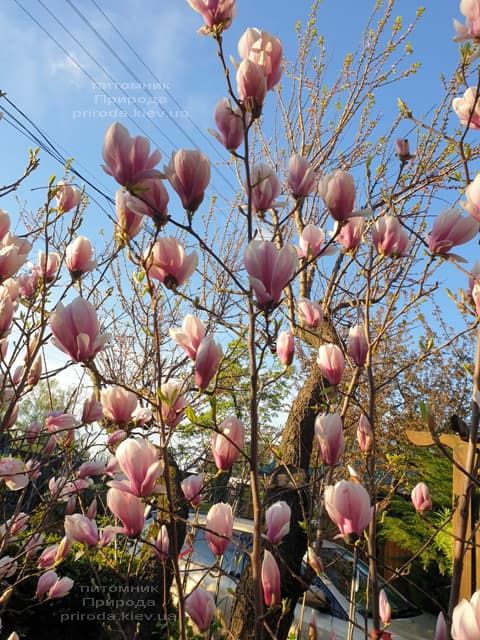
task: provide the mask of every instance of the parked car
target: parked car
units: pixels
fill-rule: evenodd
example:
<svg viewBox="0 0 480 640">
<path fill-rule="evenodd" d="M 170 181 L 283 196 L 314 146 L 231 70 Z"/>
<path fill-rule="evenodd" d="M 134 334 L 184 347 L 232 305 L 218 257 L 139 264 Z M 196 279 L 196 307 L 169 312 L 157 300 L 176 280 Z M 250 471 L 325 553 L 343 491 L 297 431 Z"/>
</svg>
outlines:
<svg viewBox="0 0 480 640">
<path fill-rule="evenodd" d="M 324 542 L 321 555 L 326 573 L 320 577 L 314 576 L 309 588 L 296 606 L 292 630 L 298 640 L 307 638 L 309 622 L 314 618 L 317 628 L 318 640 L 331 640 L 333 630 L 338 640 L 344 640 L 347 636 L 350 586 L 353 566 L 353 556 L 349 550 L 332 542 Z M 202 528 L 197 529 L 193 539 L 182 550 L 181 570 L 184 576 L 184 587 L 187 593 L 194 589 L 197 585 L 214 593 L 218 607 L 228 624 L 232 614 L 235 588 L 248 560 L 247 555 L 252 543 L 253 521 L 237 518 L 234 522 L 233 539 L 222 559 L 220 567 L 209 547 Z M 428 640 L 434 637 L 435 619 L 432 615 L 424 613 L 395 589 L 381 580 L 380 587 L 386 591 L 392 610 L 392 621 L 387 630 L 393 640 Z M 365 640 L 365 619 L 371 615 L 365 604 L 365 596 L 368 577 L 368 565 L 358 560 L 356 575 L 356 626 L 353 636 L 354 640 Z M 198 524 L 203 525 L 206 520 L 201 516 Z"/>
</svg>

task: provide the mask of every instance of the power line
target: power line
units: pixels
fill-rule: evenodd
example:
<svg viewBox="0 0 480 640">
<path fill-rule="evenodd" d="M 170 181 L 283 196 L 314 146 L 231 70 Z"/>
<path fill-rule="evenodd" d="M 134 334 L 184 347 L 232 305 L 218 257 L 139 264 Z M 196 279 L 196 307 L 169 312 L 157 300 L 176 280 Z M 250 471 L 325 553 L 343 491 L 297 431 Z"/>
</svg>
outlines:
<svg viewBox="0 0 480 640">
<path fill-rule="evenodd" d="M 55 37 L 17 0 L 13 0 L 17 5 L 60 49 L 80 70 L 94 85 L 98 86 L 101 92 L 114 104 L 116 99 L 104 89 L 97 81 Z M 114 78 L 86 49 L 83 45 L 41 0 L 36 0 L 84 52 L 102 71 L 114 84 L 118 85 L 122 93 L 130 100 L 132 99 L 119 85 Z M 125 112 L 127 119 L 136 127 L 161 151 L 164 156 L 168 156 L 164 149 L 155 141 L 151 138 L 145 129 L 138 124 L 127 112 Z M 171 145 L 173 150 L 178 146 L 170 139 L 146 112 L 143 112 L 145 116 Z M 218 196 L 228 203 L 229 199 L 222 194 L 212 185 L 211 187 Z M 226 179 L 223 173 L 219 172 L 219 173 L 225 181 Z M 227 181 L 230 187 L 234 189 L 233 185 Z M 218 171 L 217 167 L 213 165 L 214 170 Z"/>
<path fill-rule="evenodd" d="M 27 9 L 20 4 L 19 0 L 13 0 L 30 18 L 61 50 L 84 74 L 93 84 L 97 85 L 99 84 L 95 79 L 63 46 Z M 151 141 L 160 149 L 164 155 L 167 155 L 163 149 L 156 142 L 152 140 L 148 133 L 127 113 L 126 114 L 127 119 L 136 127 Z M 114 102 L 114 98 L 106 91 L 100 87 L 100 89 L 104 95 Z"/>
<path fill-rule="evenodd" d="M 142 85 L 142 88 L 150 98 L 155 99 L 155 97 L 147 87 L 143 87 L 143 84 L 140 79 L 136 74 L 124 61 L 117 53 L 113 47 L 105 39 L 78 8 L 69 0 L 65 0 L 66 2 L 89 28 L 115 58 L 132 77 L 138 84 Z M 191 137 L 171 115 L 168 111 L 161 107 L 162 111 L 169 119 L 189 141 L 194 147 L 197 147 L 196 143 Z"/>
<path fill-rule="evenodd" d="M 108 71 L 86 48 L 76 37 L 41 0 L 36 0 L 54 20 L 81 49 L 88 57 L 109 79 L 113 83 L 118 85 L 115 79 Z M 159 132 L 172 147 L 174 150 L 176 145 L 164 131 L 156 124 L 154 120 L 145 113 L 145 115 Z M 112 100 L 115 100 L 110 94 L 106 93 L 97 81 L 93 80 L 94 83 L 99 86 L 99 87 L 105 95 Z M 131 101 L 131 98 L 125 90 L 121 87 L 119 87 L 124 96 Z M 161 151 L 164 155 L 168 155 L 166 153 L 156 142 L 152 141 Z M 138 127 L 148 138 L 149 136 L 142 128 Z M 84 73 L 88 73 L 79 65 L 78 66 Z M 71 59 L 75 62 L 75 60 L 71 55 L 67 53 Z M 92 75 L 88 74 L 88 78 L 92 79 Z M 50 35 L 48 30 L 46 34 Z"/>
<path fill-rule="evenodd" d="M 158 77 L 151 68 L 138 53 L 128 40 L 117 27 L 114 23 L 98 4 L 95 0 L 90 0 L 107 21 L 112 28 L 132 53 L 158 84 L 162 84 Z M 179 109 L 187 113 L 187 117 L 197 131 L 221 159 L 225 159 L 219 151 L 218 146 L 212 142 L 211 137 L 207 136 L 203 130 L 198 125 L 190 116 L 170 91 L 162 85 L 162 89 L 166 94 L 175 104 Z M 70 0 L 66 1 L 70 4 Z"/>
<path fill-rule="evenodd" d="M 52 137 L 48 137 L 46 133 L 36 125 L 32 119 L 4 94 L 5 95 L 1 95 L 8 104 L 17 111 L 18 114 L 22 116 L 38 133 L 48 146 L 61 160 L 64 165 L 67 157 L 68 158 L 74 157 Z M 77 162 L 78 166 L 80 167 L 88 174 L 100 184 L 103 188 L 108 189 L 106 185 L 98 181 L 97 176 L 92 173 L 87 167 L 78 161 Z M 35 139 L 36 144 L 46 151 L 47 150 L 38 139 Z M 67 156 L 63 157 L 58 153 L 57 148 L 64 152 Z M 101 193 L 111 201 L 113 199 L 103 193 Z"/>
<path fill-rule="evenodd" d="M 213 144 L 211 140 L 190 117 L 173 95 L 163 84 L 154 73 L 142 59 L 128 41 L 121 33 L 94 0 L 92 2 L 105 18 L 129 49 L 141 63 L 145 67 L 167 95 L 177 106 L 180 109 L 186 113 L 189 120 L 196 129 L 212 148 L 222 161 L 226 160 L 219 151 L 217 146 Z M 155 101 L 155 97 L 148 88 L 143 86 L 144 84 L 135 72 L 122 58 L 86 17 L 72 2 L 72 0 L 65 0 L 66 2 L 89 28 L 104 45 L 108 50 L 137 83 L 141 85 L 143 91 L 151 98 Z M 161 107 L 163 112 L 168 118 L 196 149 L 200 148 L 190 135 L 167 110 Z M 221 171 L 214 165 L 211 166 L 231 189 L 235 191 L 235 187 Z M 227 200 L 224 196 L 220 196 L 224 199 Z"/>
<path fill-rule="evenodd" d="M 60 153 L 46 133 L 42 132 L 24 112 L 12 101 L 3 94 L 1 97 L 38 132 L 40 136 L 30 130 L 22 121 L 6 108 L 2 107 L 5 122 L 43 150 L 56 161 L 64 167 L 68 159 Z M 70 171 L 93 190 L 104 198 L 110 204 L 114 204 L 114 199 L 89 180 L 71 164 Z M 111 218 L 111 215 L 90 192 L 87 192 L 91 200 Z"/>
</svg>

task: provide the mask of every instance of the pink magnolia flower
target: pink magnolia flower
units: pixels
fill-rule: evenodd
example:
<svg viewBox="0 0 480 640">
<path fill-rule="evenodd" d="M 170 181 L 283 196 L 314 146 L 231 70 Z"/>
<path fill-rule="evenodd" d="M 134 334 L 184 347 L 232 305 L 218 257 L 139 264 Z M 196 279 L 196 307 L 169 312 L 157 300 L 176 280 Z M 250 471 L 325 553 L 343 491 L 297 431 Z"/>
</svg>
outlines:
<svg viewBox="0 0 480 640">
<path fill-rule="evenodd" d="M 281 584 L 279 567 L 274 557 L 270 551 L 265 550 L 261 571 L 261 577 L 265 606 L 270 607 L 280 604 L 281 600 Z"/>
<path fill-rule="evenodd" d="M 153 413 L 151 409 L 147 407 L 137 406 L 137 407 L 132 414 L 131 418 L 133 423 L 136 425 L 145 426 L 151 421 L 153 417 Z"/>
<path fill-rule="evenodd" d="M 217 103 L 214 116 L 218 131 L 210 131 L 224 147 L 230 151 L 235 151 L 244 141 L 245 130 L 241 112 L 237 107 L 233 109 L 230 102 L 227 98 L 223 98 Z"/>
<path fill-rule="evenodd" d="M 22 274 L 17 277 L 18 290 L 20 297 L 24 299 L 29 300 L 35 296 L 37 290 L 38 280 L 38 274 L 34 272 L 29 273 L 31 274 Z"/>
<path fill-rule="evenodd" d="M 9 333 L 13 320 L 15 308 L 14 304 L 10 296 L 9 292 L 7 288 L 2 286 L 0 289 L 0 337 L 5 337 Z"/>
<path fill-rule="evenodd" d="M 90 424 L 97 421 L 101 420 L 103 417 L 103 409 L 102 405 L 96 398 L 95 394 L 93 392 L 84 402 L 83 406 L 82 415 L 82 423 L 86 424 Z"/>
<path fill-rule="evenodd" d="M 439 215 L 435 220 L 431 233 L 427 237 L 428 247 L 433 254 L 447 254 L 453 247 L 464 244 L 472 239 L 478 234 L 480 227 L 480 223 L 471 217 L 462 217 L 459 211 L 452 210 L 447 210 Z"/>
<path fill-rule="evenodd" d="M 191 7 L 202 16 L 205 24 L 201 32 L 206 33 L 214 32 L 219 33 L 230 26 L 236 14 L 236 0 L 187 0 Z"/>
<path fill-rule="evenodd" d="M 267 90 L 271 89 L 280 81 L 282 74 L 282 58 L 283 52 L 280 40 L 267 32 L 254 28 L 248 28 L 239 40 L 238 47 L 239 54 L 244 61 L 248 60 L 252 61 L 261 67 L 266 80 Z"/>
<path fill-rule="evenodd" d="M 180 198 L 183 206 L 185 210 L 191 213 L 195 212 L 203 201 L 206 189 L 210 181 L 211 174 L 210 169 L 210 163 L 207 157 L 198 150 L 191 150 L 181 149 L 173 154 L 168 165 L 164 167 L 164 172 L 170 184 Z"/>
<path fill-rule="evenodd" d="M 159 560 L 163 561 L 167 560 L 169 551 L 169 539 L 168 530 L 166 525 L 162 525 L 159 531 L 156 539 L 154 543 L 154 549 L 155 553 Z"/>
<path fill-rule="evenodd" d="M 254 291 L 259 307 L 267 310 L 276 305 L 280 300 L 284 288 L 294 276 L 298 263 L 298 259 L 294 247 L 289 244 L 278 250 L 273 242 L 268 241 L 252 240 L 247 247 L 244 256 L 244 263 L 249 276 L 250 284 Z"/>
<path fill-rule="evenodd" d="M 205 632 L 210 628 L 216 609 L 214 598 L 212 594 L 200 587 L 196 587 L 194 591 L 185 599 L 185 610 L 201 632 Z"/>
<path fill-rule="evenodd" d="M 121 387 L 117 386 L 101 390 L 100 397 L 104 417 L 117 424 L 126 425 L 130 420 L 132 415 L 138 404 L 138 399 L 135 393 Z"/>
<path fill-rule="evenodd" d="M 404 139 L 398 138 L 400 139 L 396 139 L 395 144 L 396 154 L 399 159 L 401 163 L 406 163 L 415 156 L 410 153 L 409 143 L 408 139 Z"/>
<path fill-rule="evenodd" d="M 461 203 L 461 206 L 476 220 L 480 223 L 480 172 L 471 183 L 467 187 L 465 193 L 466 197 L 466 201 Z"/>
<path fill-rule="evenodd" d="M 43 252 L 39 252 L 37 265 L 34 268 L 39 277 L 46 282 L 51 282 L 55 280 L 60 266 L 61 256 L 57 253 L 50 253 L 46 254 Z"/>
<path fill-rule="evenodd" d="M 79 236 L 66 247 L 65 256 L 65 263 L 73 278 L 77 278 L 94 269 L 97 263 L 93 259 L 93 248 L 89 239 L 84 236 Z"/>
<path fill-rule="evenodd" d="M 160 152 L 156 150 L 150 154 L 150 144 L 147 138 L 139 136 L 132 137 L 124 126 L 119 123 L 114 123 L 106 130 L 103 147 L 104 171 L 111 176 L 120 184 L 128 187 L 132 187 L 142 180 L 153 177 L 159 177 L 159 172 L 154 168 L 162 158 Z"/>
<path fill-rule="evenodd" d="M 116 191 L 115 200 L 115 210 L 117 222 L 116 236 L 122 243 L 125 238 L 132 240 L 141 230 L 144 223 L 144 216 L 134 211 L 130 208 L 130 205 L 133 200 L 123 188 Z"/>
<path fill-rule="evenodd" d="M 45 425 L 50 434 L 57 434 L 63 432 L 69 431 L 76 428 L 79 424 L 77 420 L 73 415 L 69 414 L 64 414 L 59 411 L 55 411 L 49 413 L 45 419 Z"/>
<path fill-rule="evenodd" d="M 207 514 L 205 525 L 206 529 L 205 534 L 208 544 L 213 554 L 219 556 L 223 555 L 230 542 L 233 530 L 233 515 L 231 505 L 224 503 L 217 503 L 212 506 Z"/>
<path fill-rule="evenodd" d="M 219 470 L 228 471 L 238 458 L 245 444 L 245 428 L 243 423 L 238 419 L 234 417 L 229 417 L 222 422 L 219 426 L 219 432 L 215 432 L 212 437 L 212 451 L 216 466 Z"/>
<path fill-rule="evenodd" d="M 329 343 L 320 346 L 318 354 L 317 363 L 323 376 L 326 378 L 331 385 L 338 385 L 341 381 L 345 367 L 345 359 L 341 349 L 337 345 Z"/>
<path fill-rule="evenodd" d="M 81 191 L 75 187 L 60 180 L 57 185 L 56 197 L 58 209 L 65 213 L 78 206 L 81 201 Z"/>
<path fill-rule="evenodd" d="M 77 474 L 77 478 L 88 478 L 92 476 L 98 476 L 106 474 L 106 466 L 104 462 L 91 460 L 82 464 L 78 469 Z"/>
<path fill-rule="evenodd" d="M 31 535 L 23 548 L 23 550 L 27 559 L 32 559 L 36 554 L 40 552 L 45 536 L 45 533 L 36 533 Z"/>
<path fill-rule="evenodd" d="M 49 590 L 47 594 L 47 598 L 56 599 L 64 597 L 69 593 L 73 586 L 74 582 L 70 577 L 64 577 L 57 580 Z"/>
<path fill-rule="evenodd" d="M 180 382 L 173 380 L 169 380 L 169 381 L 161 385 L 160 391 L 161 393 L 161 415 L 166 426 L 172 428 L 178 425 L 183 418 L 184 414 L 184 409 L 189 404 L 182 393 L 183 386 Z"/>
<path fill-rule="evenodd" d="M 6 212 L 2 209 L 0 209 L 0 241 L 9 231 L 11 222 L 8 213 Z"/>
<path fill-rule="evenodd" d="M 193 506 L 198 506 L 201 502 L 201 493 L 203 489 L 204 483 L 204 477 L 202 473 L 198 475 L 191 475 L 184 479 L 181 483 L 181 488 L 185 497 L 190 503 Z"/>
<path fill-rule="evenodd" d="M 91 502 L 87 509 L 86 514 L 87 518 L 90 520 L 94 520 L 96 517 L 98 509 L 98 505 L 97 500 L 95 497 Z"/>
<path fill-rule="evenodd" d="M 214 341 L 212 337 L 205 337 L 201 342 L 198 348 L 195 361 L 195 383 L 200 390 L 206 390 L 209 384 L 216 374 L 223 356 L 223 352 L 220 346 Z"/>
<path fill-rule="evenodd" d="M 68 501 L 71 497 L 79 494 L 83 491 L 91 486 L 92 482 L 90 479 L 76 479 L 72 481 L 66 481 L 66 477 L 58 477 L 60 478 L 51 477 L 48 484 L 49 490 L 53 497 L 60 501 Z"/>
<path fill-rule="evenodd" d="M 477 96 L 477 91 L 476 87 L 470 87 L 464 93 L 463 97 L 457 97 L 453 99 L 452 104 L 453 109 L 459 119 L 460 123 L 463 127 L 468 127 L 475 130 L 480 128 L 480 101 Z"/>
<path fill-rule="evenodd" d="M 345 448 L 345 442 L 343 432 L 343 426 L 341 417 L 336 413 L 332 414 L 318 414 L 315 421 L 315 434 L 320 450 L 320 455 L 323 463 L 330 466 L 334 466 L 338 463 L 344 452 Z"/>
<path fill-rule="evenodd" d="M 145 523 L 144 506 L 141 499 L 130 493 L 114 488 L 110 488 L 107 493 L 107 505 L 111 512 L 122 522 L 123 526 L 121 533 L 131 537 L 137 537 L 143 530 Z"/>
<path fill-rule="evenodd" d="M 3 579 L 11 577 L 17 572 L 18 564 L 16 560 L 9 555 L 0 558 L 0 579 Z"/>
<path fill-rule="evenodd" d="M 29 514 L 24 512 L 20 512 L 10 518 L 6 522 L 6 529 L 10 536 L 14 536 L 19 533 L 25 530 L 28 524 L 30 518 Z"/>
<path fill-rule="evenodd" d="M 300 258 L 310 259 L 319 255 L 325 242 L 325 236 L 324 232 L 313 224 L 307 224 L 303 230 L 299 240 L 299 246 L 296 250 Z"/>
<path fill-rule="evenodd" d="M 28 371 L 27 378 L 27 382 L 28 386 L 33 387 L 37 385 L 40 379 L 42 372 L 42 357 L 40 354 L 33 362 L 30 367 Z"/>
<path fill-rule="evenodd" d="M 386 593 L 384 589 L 381 589 L 379 595 L 379 612 L 380 618 L 384 625 L 388 625 L 391 620 L 391 607 Z"/>
<path fill-rule="evenodd" d="M 205 335 L 205 325 L 196 317 L 187 313 L 183 320 L 181 328 L 170 328 L 169 332 L 171 339 L 183 349 L 190 359 L 194 360 L 196 359 L 197 351 Z"/>
<path fill-rule="evenodd" d="M 102 547 L 107 546 L 112 543 L 115 539 L 117 534 L 125 533 L 121 527 L 117 527 L 108 525 L 100 530 L 99 535 L 98 546 Z"/>
<path fill-rule="evenodd" d="M 0 281 L 3 281 L 15 275 L 19 268 L 24 265 L 28 257 L 31 247 L 30 243 L 26 240 L 13 235 L 8 231 L 0 240 Z"/>
<path fill-rule="evenodd" d="M 51 588 L 58 580 L 58 576 L 56 572 L 52 570 L 48 570 L 39 577 L 37 584 L 35 596 L 37 599 L 41 599 Z"/>
<path fill-rule="evenodd" d="M 446 623 L 445 618 L 441 611 L 438 616 L 435 631 L 434 640 L 447 640 L 447 627 Z"/>
<path fill-rule="evenodd" d="M 52 343 L 77 362 L 88 362 L 103 348 L 108 339 L 107 334 L 101 334 L 96 312 L 94 306 L 82 297 L 78 297 L 71 303 L 66 306 L 59 304 L 50 316 L 50 328 L 54 337 Z"/>
<path fill-rule="evenodd" d="M 258 116 L 261 112 L 262 107 L 267 93 L 267 83 L 264 72 L 261 66 L 248 58 L 242 61 L 237 70 L 236 78 L 238 95 L 246 111 L 251 112 L 253 117 Z"/>
<path fill-rule="evenodd" d="M 65 510 L 65 515 L 70 515 L 75 514 L 77 497 L 76 496 L 72 496 L 66 501 Z"/>
<path fill-rule="evenodd" d="M 477 315 L 478 316 L 480 317 L 480 284 L 476 283 L 473 287 L 471 294 L 473 302 L 474 302 Z"/>
<path fill-rule="evenodd" d="M 159 478 L 163 472 L 163 462 L 159 459 L 158 452 L 155 446 L 145 439 L 128 438 L 119 444 L 115 452 L 115 456 L 121 470 L 126 476 L 128 481 L 112 481 L 108 484 L 113 488 L 127 492 L 139 497 L 152 495 L 156 491 Z"/>
<path fill-rule="evenodd" d="M 372 233 L 372 241 L 379 254 L 389 257 L 396 258 L 406 255 L 409 247 L 409 237 L 407 232 L 402 226 L 398 218 L 394 216 L 384 216 L 375 223 Z"/>
<path fill-rule="evenodd" d="M 98 538 L 98 530 L 95 520 L 92 520 L 85 516 L 79 513 L 71 515 L 66 515 L 64 523 L 65 535 L 71 540 L 93 546 L 97 544 Z"/>
<path fill-rule="evenodd" d="M 359 447 L 362 452 L 368 452 L 373 444 L 373 433 L 371 425 L 366 415 L 362 413 L 358 424 L 356 436 Z"/>
<path fill-rule="evenodd" d="M 364 325 L 355 325 L 349 329 L 348 348 L 348 352 L 353 361 L 357 366 L 362 367 L 365 363 L 368 352 L 368 344 Z"/>
<path fill-rule="evenodd" d="M 198 261 L 198 257 L 196 252 L 187 255 L 185 251 L 184 245 L 171 236 L 158 239 L 151 248 L 146 251 L 145 255 L 147 270 L 150 277 L 157 279 L 161 282 L 168 288 L 173 289 L 184 284 L 190 277 L 196 269 Z"/>
<path fill-rule="evenodd" d="M 289 159 L 288 169 L 287 182 L 293 196 L 298 199 L 306 197 L 315 191 L 318 183 L 318 175 L 308 161 L 308 160 L 297 154 L 295 154 Z"/>
<path fill-rule="evenodd" d="M 254 211 L 263 213 L 273 207 L 277 198 L 281 191 L 281 185 L 274 171 L 267 165 L 262 163 L 258 163 L 251 169 L 251 198 Z"/>
<path fill-rule="evenodd" d="M 327 208 L 331 216 L 339 222 L 344 222 L 353 216 L 353 211 L 356 192 L 353 177 L 348 173 L 342 170 L 338 169 L 320 179 L 318 190 L 319 194 L 324 201 Z"/>
<path fill-rule="evenodd" d="M 465 18 L 465 25 L 456 20 L 453 21 L 456 34 L 455 41 L 462 41 L 471 39 L 476 40 L 480 38 L 480 4 L 479 0 L 461 0 L 460 5 L 460 11 Z"/>
<path fill-rule="evenodd" d="M 289 331 L 282 331 L 279 335 L 277 340 L 276 351 L 278 357 L 281 363 L 286 367 L 290 366 L 293 361 L 295 348 L 295 344 L 293 334 Z"/>
<path fill-rule="evenodd" d="M 51 436 L 48 440 L 44 447 L 42 451 L 44 456 L 48 456 L 52 455 L 57 445 L 57 442 L 54 436 Z"/>
<path fill-rule="evenodd" d="M 9 456 L 7 457 L 0 458 L 0 482 L 3 481 L 10 490 L 15 491 L 21 490 L 27 486 L 29 482 L 29 479 L 26 468 L 25 463 L 21 460 Z"/>
<path fill-rule="evenodd" d="M 453 611 L 451 633 L 453 640 L 477 640 L 480 636 L 480 591 L 476 591 L 471 598 L 470 601 L 463 599 L 457 604 Z"/>
<path fill-rule="evenodd" d="M 313 301 L 311 301 L 305 298 L 300 298 L 298 303 L 298 307 L 301 317 L 302 321 L 307 327 L 312 328 L 318 328 L 323 321 L 323 311 L 321 305 Z"/>
<path fill-rule="evenodd" d="M 422 513 L 432 509 L 432 501 L 430 493 L 428 486 L 425 483 L 421 482 L 416 485 L 412 491 L 411 495 L 412 503 L 415 508 L 417 512 Z"/>
<path fill-rule="evenodd" d="M 124 429 L 118 429 L 108 435 L 107 442 L 107 446 L 110 448 L 114 448 L 121 442 L 126 439 L 128 435 Z M 115 461 L 115 458 L 112 459 Z M 108 466 L 107 469 L 108 471 Z"/>
<path fill-rule="evenodd" d="M 278 501 L 270 506 L 265 513 L 265 517 L 267 528 L 267 532 L 266 536 L 268 541 L 272 544 L 277 544 L 290 532 L 291 509 L 285 501 Z"/>
<path fill-rule="evenodd" d="M 4 523 L 0 524 L 0 541 L 4 546 L 15 539 L 16 534 L 21 533 L 28 526 L 29 515 L 23 512 L 21 512 L 6 520 Z"/>
<path fill-rule="evenodd" d="M 168 213 L 167 209 L 169 200 L 169 195 L 161 179 L 157 178 L 148 178 L 138 183 L 135 187 L 134 194 L 128 194 L 126 200 L 126 205 L 128 209 L 136 214 L 151 217 L 159 228 L 168 222 Z"/>
<path fill-rule="evenodd" d="M 2 288 L 6 288 L 11 299 L 13 303 L 16 301 L 19 295 L 19 286 L 17 280 L 13 278 L 9 278 L 2 283 Z"/>
<path fill-rule="evenodd" d="M 43 569 L 47 569 L 55 565 L 58 548 L 59 545 L 55 544 L 48 547 L 44 549 L 44 550 L 39 557 L 37 563 L 38 568 Z"/>
<path fill-rule="evenodd" d="M 44 550 L 39 557 L 37 563 L 38 568 L 43 569 L 49 569 L 66 558 L 70 551 L 71 550 L 72 542 L 65 536 L 59 544 L 51 545 Z"/>
<path fill-rule="evenodd" d="M 345 536 L 354 533 L 360 536 L 370 522 L 372 517 L 372 513 L 369 494 L 361 484 L 351 481 L 342 480 L 334 485 L 327 486 L 324 493 L 325 507 L 328 514 L 331 519 L 338 527 L 341 535 Z"/>
<path fill-rule="evenodd" d="M 342 246 L 344 252 L 347 253 L 353 252 L 357 249 L 361 242 L 365 223 L 365 219 L 362 217 L 351 217 L 342 227 L 336 237 L 336 239 Z"/>
</svg>

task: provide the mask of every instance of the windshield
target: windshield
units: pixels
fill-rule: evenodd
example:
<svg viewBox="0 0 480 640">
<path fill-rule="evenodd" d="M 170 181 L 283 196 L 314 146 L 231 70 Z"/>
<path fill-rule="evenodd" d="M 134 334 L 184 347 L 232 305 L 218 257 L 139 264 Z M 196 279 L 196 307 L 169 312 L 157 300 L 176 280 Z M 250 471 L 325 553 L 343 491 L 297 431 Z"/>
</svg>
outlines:
<svg viewBox="0 0 480 640">
<path fill-rule="evenodd" d="M 353 556 L 349 551 L 342 548 L 323 547 L 321 553 L 324 564 L 325 573 L 341 594 L 349 600 L 351 577 L 352 579 Z M 379 588 L 385 590 L 392 610 L 392 618 L 399 618 L 420 615 L 420 611 L 397 591 L 385 583 L 383 579 L 379 578 Z M 357 570 L 356 601 L 358 613 L 363 616 L 371 616 L 371 604 L 369 603 L 367 611 L 368 593 L 368 567 L 363 561 L 357 561 Z"/>
<path fill-rule="evenodd" d="M 232 536 L 232 542 L 227 548 L 222 558 L 222 562 L 221 567 L 223 572 L 233 577 L 239 578 L 243 570 L 246 557 L 245 549 L 248 548 L 251 538 L 250 534 L 246 534 L 238 532 L 234 532 Z M 181 553 L 181 557 L 188 561 L 205 568 L 209 568 L 215 566 L 217 561 L 209 546 L 203 529 L 197 529 L 192 547 L 185 545 Z"/>
</svg>

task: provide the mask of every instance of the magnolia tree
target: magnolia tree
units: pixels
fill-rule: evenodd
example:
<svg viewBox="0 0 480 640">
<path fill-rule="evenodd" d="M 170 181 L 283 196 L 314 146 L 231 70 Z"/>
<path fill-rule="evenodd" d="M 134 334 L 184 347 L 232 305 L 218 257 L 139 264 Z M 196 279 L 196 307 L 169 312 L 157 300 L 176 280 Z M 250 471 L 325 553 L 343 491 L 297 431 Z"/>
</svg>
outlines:
<svg viewBox="0 0 480 640">
<path fill-rule="evenodd" d="M 294 610 L 314 572 L 322 573 L 321 549 L 324 538 L 337 536 L 369 565 L 368 600 L 372 614 L 359 631 L 371 638 L 387 638 L 392 609 L 379 581 L 378 529 L 395 490 L 385 488 L 385 477 L 394 473 L 391 454 L 404 434 L 392 431 L 385 398 L 401 393 L 402 382 L 468 335 L 474 364 L 460 384 L 473 390 L 473 405 L 459 409 L 470 420 L 464 488 L 454 510 L 458 511 L 449 606 L 439 613 L 434 639 L 469 640 L 480 636 L 480 591 L 459 602 L 460 580 L 469 539 L 467 506 L 478 481 L 477 441 L 479 414 L 480 349 L 472 348 L 480 311 L 480 270 L 456 253 L 477 236 L 480 226 L 480 180 L 474 173 L 480 150 L 474 138 L 480 126 L 480 76 L 474 77 L 480 25 L 480 2 L 461 0 L 465 23 L 455 23 L 462 61 L 429 122 L 417 118 L 404 101 L 386 133 L 375 105 L 384 88 L 416 72 L 407 41 L 416 24 L 405 26 L 394 15 L 394 0 L 377 3 L 360 48 L 346 58 L 337 78 L 326 88 L 327 53 L 315 30 L 316 1 L 304 30 L 298 29 L 298 59 L 285 61 L 280 39 L 259 28 L 248 28 L 235 48 L 226 31 L 235 18 L 235 0 L 188 0 L 204 21 L 201 32 L 209 37 L 226 83 L 215 110 L 215 138 L 229 153 L 240 184 L 227 207 L 205 199 L 212 166 L 202 151 L 180 149 L 162 167 L 160 152 L 116 122 L 107 129 L 103 145 L 103 169 L 118 184 L 111 242 L 102 248 L 83 235 L 83 215 L 93 209 L 87 193 L 73 185 L 72 164 L 62 182 L 51 181 L 43 208 L 32 216 L 22 215 L 26 230 L 14 236 L 8 213 L 0 213 L 0 296 L 2 440 L 0 467 L 2 506 L 0 573 L 4 628 L 16 639 L 45 611 L 56 612 L 62 622 L 97 621 L 106 638 L 178 637 L 287 638 L 293 628 Z M 415 338 L 415 322 L 443 304 L 439 281 L 448 271 L 460 277 L 465 286 L 452 296 L 458 309 L 457 331 L 447 330 L 442 341 L 428 340 L 398 360 L 390 352 L 401 331 L 405 341 Z M 251 544 L 233 533 L 241 503 L 228 489 L 235 480 L 248 495 L 252 513 Z M 435 406 L 413 407 L 404 409 L 439 443 L 439 424 Z M 411 490 L 412 509 L 422 518 L 435 504 L 435 491 L 422 482 Z M 48 409 L 26 424 L 22 410 L 40 381 Z M 72 601 L 75 591 L 94 608 L 101 593 L 104 617 L 83 615 Z M 63 397 L 53 392 L 67 369 L 76 370 L 80 382 Z M 199 543 L 209 545 L 212 566 L 190 569 Z M 238 585 L 227 610 L 220 580 L 226 572 Z M 316 618 L 298 622 L 298 637 L 317 638 Z M 416 150 L 397 134 L 404 121 L 418 133 Z M 1 196 L 21 186 L 38 164 L 34 154 L 21 180 L 2 188 Z M 237 573 L 224 561 L 238 551 L 248 559 Z M 358 625 L 353 580 L 348 637 Z M 431 529 L 432 538 L 449 528 L 451 517 Z M 217 575 L 216 587 L 207 589 L 206 574 Z M 447 210 L 438 210 L 439 195 L 450 200 Z M 54 600 L 71 604 L 55 610 Z M 109 594 L 122 593 L 121 605 Z M 27 263 L 38 248 L 37 263 Z"/>
</svg>

